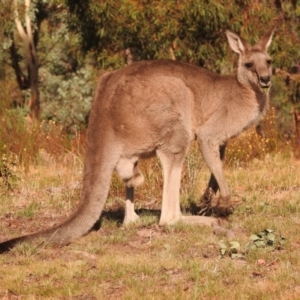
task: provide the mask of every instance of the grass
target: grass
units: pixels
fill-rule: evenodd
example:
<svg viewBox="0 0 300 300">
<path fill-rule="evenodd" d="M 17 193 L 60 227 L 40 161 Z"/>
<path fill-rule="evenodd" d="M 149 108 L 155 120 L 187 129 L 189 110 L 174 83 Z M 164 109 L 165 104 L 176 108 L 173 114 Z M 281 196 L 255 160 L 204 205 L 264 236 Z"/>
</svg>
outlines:
<svg viewBox="0 0 300 300">
<path fill-rule="evenodd" d="M 136 191 L 137 207 L 141 216 L 141 223 L 125 228 L 121 227 L 124 188 L 119 180 L 114 176 L 100 229 L 77 240 L 69 246 L 57 249 L 49 247 L 38 248 L 34 245 L 22 244 L 9 253 L 0 256 L 0 298 L 5 299 L 212 299 L 300 299 L 300 293 L 300 225 L 300 161 L 280 152 L 266 155 L 264 159 L 254 159 L 241 163 L 230 159 L 225 169 L 226 177 L 231 188 L 234 200 L 240 202 L 234 213 L 222 226 L 234 234 L 230 238 L 213 232 L 213 228 L 181 224 L 159 227 L 158 223 L 162 182 L 160 166 L 156 160 L 144 162 L 141 166 L 147 182 Z M 2 182 L 0 192 L 0 224 L 1 240 L 47 227 L 64 219 L 78 202 L 80 195 L 80 182 L 82 174 L 82 159 L 70 152 L 58 160 L 43 154 L 39 158 L 39 162 L 25 168 L 16 165 L 14 170 L 18 178 L 11 190 Z M 192 147 L 183 172 L 181 195 L 183 208 L 187 210 L 190 204 L 196 201 L 205 189 L 209 173 L 196 149 Z M 285 236 L 285 244 L 245 250 L 251 235 L 267 228 L 274 230 L 276 238 Z M 232 249 L 241 255 L 236 259 L 228 252 L 221 256 L 220 241 L 227 244 L 231 241 L 238 242 L 240 249 Z"/>
</svg>

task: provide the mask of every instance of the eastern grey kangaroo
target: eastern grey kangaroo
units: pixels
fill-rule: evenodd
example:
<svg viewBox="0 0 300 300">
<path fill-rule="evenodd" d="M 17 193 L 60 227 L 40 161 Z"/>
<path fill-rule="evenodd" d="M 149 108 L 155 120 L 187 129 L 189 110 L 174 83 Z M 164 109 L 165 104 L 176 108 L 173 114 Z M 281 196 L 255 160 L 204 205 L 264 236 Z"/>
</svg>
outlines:
<svg viewBox="0 0 300 300">
<path fill-rule="evenodd" d="M 126 195 L 125 224 L 135 221 L 138 217 L 134 212 L 133 199 L 134 188 L 143 182 L 143 178 L 138 169 L 137 162 L 141 158 L 156 154 L 161 161 L 164 179 L 161 214 L 159 224 L 174 224 L 182 219 L 179 195 L 182 166 L 191 141 L 197 139 L 204 159 L 212 174 L 208 189 L 204 198 L 208 203 L 212 197 L 210 192 L 220 190 L 220 196 L 214 208 L 214 212 L 226 215 L 232 212 L 229 189 L 222 170 L 222 159 L 225 149 L 225 142 L 230 138 L 236 136 L 250 126 L 257 123 L 264 115 L 268 106 L 268 98 L 271 81 L 271 59 L 267 53 L 273 34 L 273 29 L 263 37 L 252 47 L 235 33 L 226 30 L 226 35 L 230 46 L 239 56 L 237 74 L 230 76 L 220 75 L 188 63 L 167 60 L 145 61 L 134 63 L 122 69 L 105 74 L 99 80 L 95 93 L 89 122 L 81 201 L 76 211 L 64 222 L 46 230 L 6 241 L 0 243 L 0 252 L 8 251 L 18 243 L 38 238 L 47 243 L 58 245 L 64 245 L 89 232 L 101 215 L 108 193 L 112 174 L 115 169 L 126 184 Z M 184 221 L 189 221 L 189 217 L 184 217 Z"/>
</svg>

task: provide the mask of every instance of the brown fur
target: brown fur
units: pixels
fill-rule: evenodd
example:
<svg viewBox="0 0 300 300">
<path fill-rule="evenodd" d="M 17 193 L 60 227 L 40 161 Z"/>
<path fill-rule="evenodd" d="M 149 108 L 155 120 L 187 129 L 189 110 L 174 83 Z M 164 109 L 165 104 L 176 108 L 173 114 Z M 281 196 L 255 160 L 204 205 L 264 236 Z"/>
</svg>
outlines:
<svg viewBox="0 0 300 300">
<path fill-rule="evenodd" d="M 268 105 L 268 93 L 263 90 L 270 87 L 271 68 L 267 51 L 272 39 L 272 31 L 265 35 L 253 48 L 231 31 L 226 33 L 231 48 L 240 55 L 237 75 L 223 76 L 187 63 L 164 60 L 138 62 L 116 71 L 106 74 L 100 78 L 96 91 L 90 116 L 83 182 L 82 199 L 76 212 L 65 222 L 45 231 L 0 243 L 0 251 L 7 251 L 20 241 L 29 241 L 36 238 L 41 238 L 45 241 L 59 245 L 64 245 L 87 233 L 98 219 L 102 211 L 108 193 L 112 172 L 116 170 L 127 185 L 126 215 L 125 224 L 135 221 L 139 217 L 134 213 L 133 200 L 134 187 L 142 183 L 143 179 L 136 164 L 141 157 L 157 154 L 163 166 L 164 179 L 162 209 L 160 224 L 172 224 L 182 219 L 179 201 L 180 178 L 183 161 L 191 141 L 197 139 L 205 161 L 212 172 L 209 188 L 215 193 L 220 188 L 220 197 L 215 208 L 216 213 L 227 214 L 231 212 L 230 193 L 222 169 L 222 160 L 225 149 L 224 144 L 230 138 L 236 136 L 250 126 L 258 122 L 264 115 Z M 210 196 L 205 199 L 211 200 Z"/>
</svg>

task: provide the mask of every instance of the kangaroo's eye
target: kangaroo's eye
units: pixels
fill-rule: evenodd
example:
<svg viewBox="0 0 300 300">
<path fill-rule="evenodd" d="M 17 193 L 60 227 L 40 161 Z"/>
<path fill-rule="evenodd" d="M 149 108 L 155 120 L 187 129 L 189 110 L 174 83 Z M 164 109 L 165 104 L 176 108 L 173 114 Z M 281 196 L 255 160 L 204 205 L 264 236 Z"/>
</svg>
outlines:
<svg viewBox="0 0 300 300">
<path fill-rule="evenodd" d="M 268 65 L 271 65 L 272 61 L 270 59 L 266 61 Z"/>
<path fill-rule="evenodd" d="M 247 69 L 251 69 L 253 67 L 253 63 L 249 62 L 250 63 L 245 63 L 245 66 Z"/>
</svg>

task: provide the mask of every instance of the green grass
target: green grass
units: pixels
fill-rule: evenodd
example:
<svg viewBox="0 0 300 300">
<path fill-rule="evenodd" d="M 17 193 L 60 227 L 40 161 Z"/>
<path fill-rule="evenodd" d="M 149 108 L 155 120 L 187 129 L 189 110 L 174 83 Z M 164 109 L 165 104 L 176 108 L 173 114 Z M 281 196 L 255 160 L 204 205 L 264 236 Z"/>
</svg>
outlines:
<svg viewBox="0 0 300 300">
<path fill-rule="evenodd" d="M 180 223 L 173 226 L 158 226 L 158 222 L 162 188 L 161 170 L 156 160 L 142 164 L 142 169 L 146 179 L 145 184 L 137 190 L 137 205 L 141 218 L 141 223 L 122 228 L 122 199 L 124 190 L 118 178 L 114 177 L 100 229 L 89 234 L 75 241 L 71 245 L 61 248 L 41 247 L 25 244 L 19 246 L 9 253 L 0 256 L 0 298 L 7 299 L 188 299 L 271 299 L 300 299 L 300 212 L 300 162 L 287 155 L 271 154 L 261 160 L 255 159 L 239 166 L 230 164 L 225 169 L 226 177 L 231 188 L 234 200 L 241 202 L 233 214 L 222 226 L 234 233 L 234 237 L 228 238 L 213 233 L 213 229 L 208 227 L 193 226 Z M 53 163 L 50 167 L 45 164 L 31 166 L 26 174 L 21 167 L 18 171 L 19 179 L 12 191 L 7 191 L 5 185 L 1 184 L 0 205 L 0 220 L 1 240 L 6 238 L 48 227 L 65 218 L 79 200 L 80 188 L 74 188 L 71 183 L 80 182 L 82 166 L 67 159 L 64 163 Z M 196 201 L 204 190 L 210 174 L 197 152 L 193 149 L 192 156 L 187 159 L 182 182 L 182 206 L 187 210 L 190 203 Z M 286 243 L 281 247 L 266 247 L 244 251 L 251 235 L 266 229 L 273 229 L 276 236 L 284 236 Z M 227 253 L 221 257 L 219 244 L 222 239 L 226 244 L 233 240 L 240 244 L 240 259 L 234 259 Z"/>
</svg>

